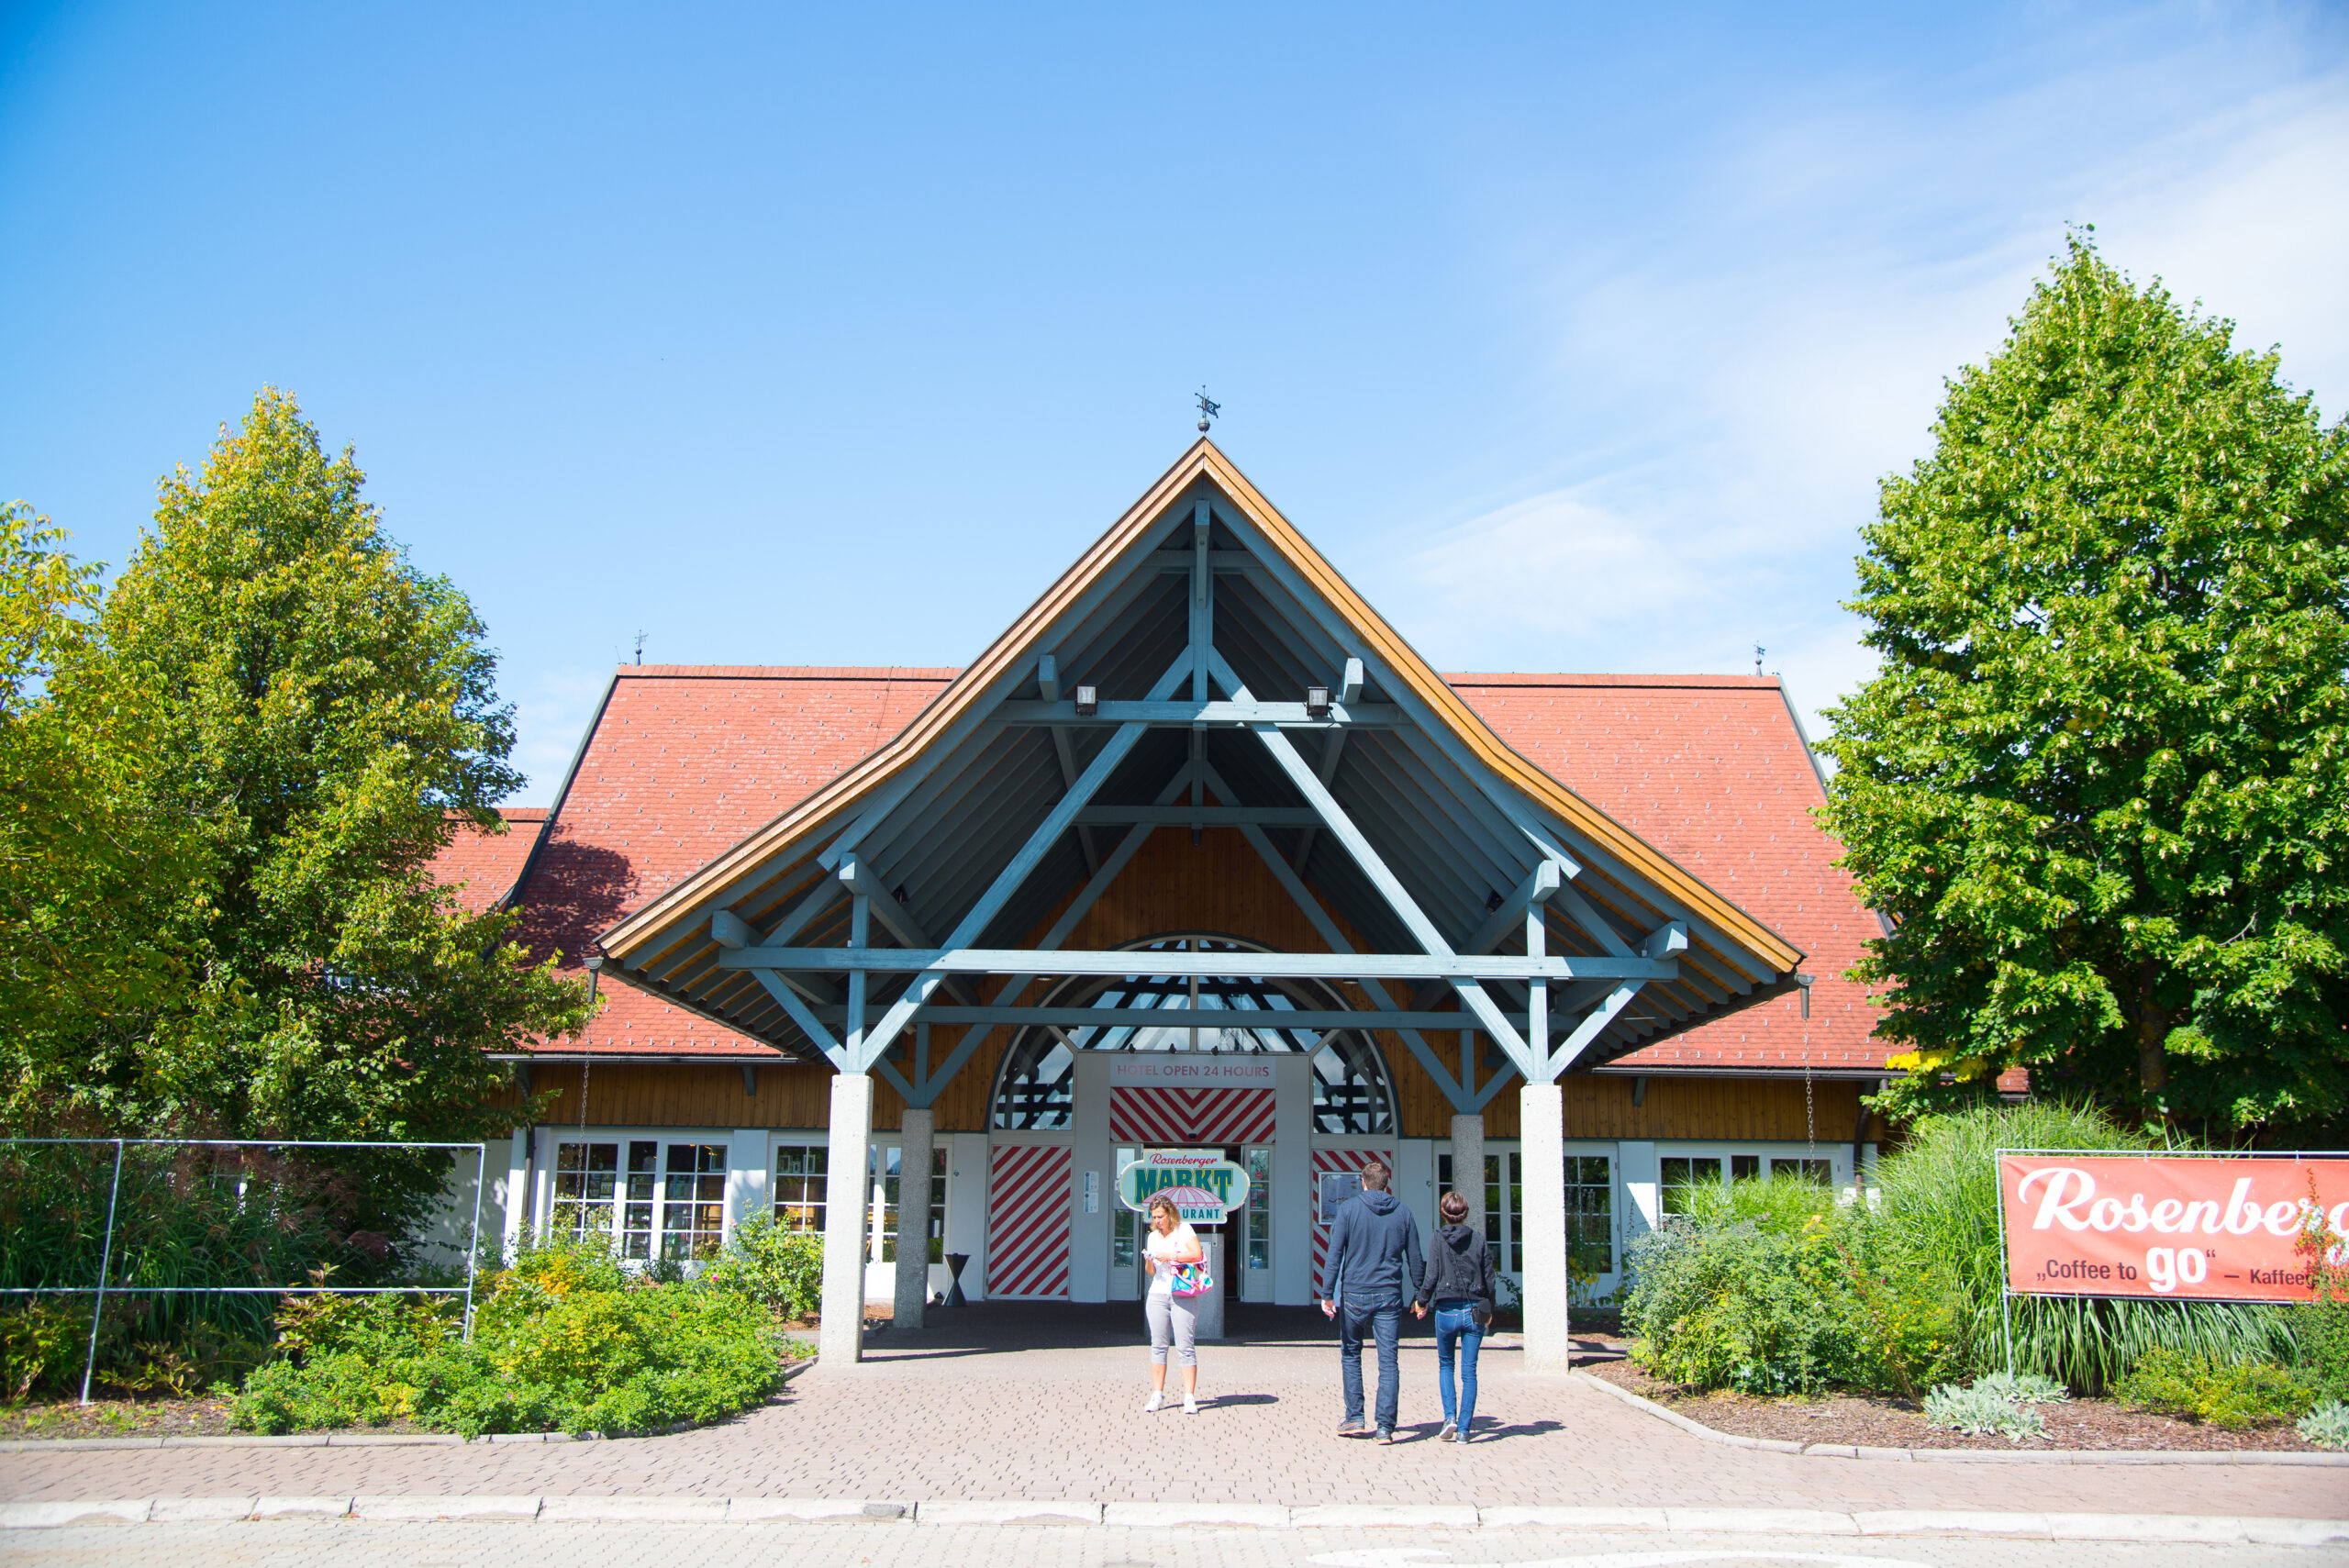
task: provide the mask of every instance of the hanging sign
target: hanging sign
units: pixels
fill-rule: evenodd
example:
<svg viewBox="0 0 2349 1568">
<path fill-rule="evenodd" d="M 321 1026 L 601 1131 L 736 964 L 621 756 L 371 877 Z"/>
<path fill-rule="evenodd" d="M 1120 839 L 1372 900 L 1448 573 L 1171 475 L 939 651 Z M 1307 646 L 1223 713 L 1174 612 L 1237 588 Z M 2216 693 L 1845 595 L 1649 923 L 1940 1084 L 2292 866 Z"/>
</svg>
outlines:
<svg viewBox="0 0 2349 1568">
<path fill-rule="evenodd" d="M 2001 1153 L 1999 1171 L 2009 1288 L 2017 1294 L 2244 1301 L 2307 1301 L 2311 1295 L 2308 1258 L 2297 1249 L 2303 1233 L 2321 1224 L 2330 1264 L 2349 1263 L 2349 1157 L 2210 1157 Z"/>
<path fill-rule="evenodd" d="M 1180 1218 L 1188 1223 L 1222 1224 L 1230 1211 L 1246 1204 L 1251 1181 L 1244 1168 L 1213 1150 L 1148 1150 L 1141 1159 L 1123 1165 L 1119 1173 L 1119 1198 L 1129 1208 L 1145 1213 L 1152 1198 L 1163 1192 L 1175 1203 Z"/>
</svg>

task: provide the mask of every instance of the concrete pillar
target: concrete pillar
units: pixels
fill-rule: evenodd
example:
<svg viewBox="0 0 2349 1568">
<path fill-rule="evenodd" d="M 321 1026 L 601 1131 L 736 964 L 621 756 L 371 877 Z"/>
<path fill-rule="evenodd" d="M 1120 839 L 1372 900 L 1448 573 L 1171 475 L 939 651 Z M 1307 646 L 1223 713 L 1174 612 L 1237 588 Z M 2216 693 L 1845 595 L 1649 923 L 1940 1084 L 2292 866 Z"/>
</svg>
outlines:
<svg viewBox="0 0 2349 1568">
<path fill-rule="evenodd" d="M 1484 1193 L 1484 1149 L 1485 1127 L 1480 1114 L 1454 1115 L 1451 1120 L 1451 1146 L 1454 1189 L 1466 1199 L 1470 1207 L 1466 1224 L 1481 1233 Z"/>
<path fill-rule="evenodd" d="M 1111 1218 L 1116 1207 L 1114 1166 L 1109 1128 L 1109 1067 L 1118 1059 L 1112 1052 L 1078 1051 L 1073 1065 L 1073 1177 L 1070 1297 L 1073 1302 L 1106 1302 L 1108 1298 Z M 1089 1208 L 1085 1200 L 1087 1180 L 1092 1182 L 1092 1202 Z"/>
<path fill-rule="evenodd" d="M 900 1175 L 894 1295 L 894 1328 L 917 1330 L 924 1326 L 929 1290 L 929 1211 L 934 1141 L 934 1110 L 906 1107 L 901 1115 Z"/>
<path fill-rule="evenodd" d="M 1312 1220 L 1316 1203 L 1311 1169 L 1312 1112 L 1311 1058 L 1302 1052 L 1274 1057 L 1276 1128 L 1271 1171 L 1270 1223 L 1272 1245 L 1273 1300 L 1280 1305 L 1305 1306 L 1314 1300 L 1311 1259 Z"/>
<path fill-rule="evenodd" d="M 1528 1372 L 1562 1373 L 1570 1370 L 1569 1298 L 1564 1228 L 1562 1090 L 1553 1083 L 1520 1088 L 1522 1207 L 1519 1218 L 1523 1266 L 1524 1367 Z"/>
<path fill-rule="evenodd" d="M 818 1341 L 819 1359 L 834 1370 L 861 1360 L 869 1203 L 873 1081 L 866 1073 L 837 1073 L 830 1084 L 826 1224 Z"/>
</svg>

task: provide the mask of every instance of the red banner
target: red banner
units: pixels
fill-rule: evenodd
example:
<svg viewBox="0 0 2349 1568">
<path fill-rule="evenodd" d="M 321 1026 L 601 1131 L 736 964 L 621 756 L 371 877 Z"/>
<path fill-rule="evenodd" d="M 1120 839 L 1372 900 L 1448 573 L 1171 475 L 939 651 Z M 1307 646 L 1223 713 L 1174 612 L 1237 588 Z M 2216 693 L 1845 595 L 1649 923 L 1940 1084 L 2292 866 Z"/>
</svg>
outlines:
<svg viewBox="0 0 2349 1568">
<path fill-rule="evenodd" d="M 2000 1156 L 2000 1177 L 2009 1287 L 2019 1294 L 2213 1300 L 2304 1301 L 2311 1296 L 2308 1259 L 2296 1246 L 2313 1213 L 2321 1213 L 2332 1267 L 2349 1260 L 2349 1159 L 2334 1157 L 2177 1157 L 2059 1153 Z"/>
</svg>

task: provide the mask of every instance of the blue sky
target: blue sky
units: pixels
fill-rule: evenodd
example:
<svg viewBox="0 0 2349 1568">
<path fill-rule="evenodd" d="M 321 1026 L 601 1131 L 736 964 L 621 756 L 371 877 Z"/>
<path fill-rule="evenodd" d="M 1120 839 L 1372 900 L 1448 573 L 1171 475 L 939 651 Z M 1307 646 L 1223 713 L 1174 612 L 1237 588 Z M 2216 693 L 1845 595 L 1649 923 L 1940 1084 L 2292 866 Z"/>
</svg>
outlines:
<svg viewBox="0 0 2349 1568">
<path fill-rule="evenodd" d="M 1749 671 L 1756 640 L 1814 710 L 1867 671 L 1842 599 L 1878 477 L 1919 456 L 1943 374 L 1990 350 L 2070 222 L 2093 222 L 2110 259 L 2233 318 L 2337 419 L 2349 377 L 2349 13 L 2302 6 L 1023 7 L 174 6 L 87 3 L 0 9 L 0 490 L 32 501 L 97 560 L 124 559 L 171 465 L 195 462 L 263 382 L 294 390 L 331 443 L 353 443 L 393 532 L 472 594 L 502 652 L 534 801 L 549 795 L 610 664 L 644 631 L 648 662 L 959 664 L 976 651 L 1187 444 L 1201 382 L 1225 405 L 1217 439 L 1440 668 Z"/>
</svg>

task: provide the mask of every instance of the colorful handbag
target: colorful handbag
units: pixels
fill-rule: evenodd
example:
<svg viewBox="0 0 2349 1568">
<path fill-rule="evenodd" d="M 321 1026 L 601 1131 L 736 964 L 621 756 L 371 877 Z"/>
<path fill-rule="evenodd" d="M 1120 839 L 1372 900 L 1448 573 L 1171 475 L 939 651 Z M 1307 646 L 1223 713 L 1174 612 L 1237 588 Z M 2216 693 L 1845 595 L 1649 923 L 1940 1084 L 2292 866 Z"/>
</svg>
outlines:
<svg viewBox="0 0 2349 1568">
<path fill-rule="evenodd" d="M 1207 1263 L 1203 1261 L 1196 1263 L 1176 1264 L 1172 1279 L 1171 1291 L 1174 1296 L 1192 1297 L 1206 1294 L 1212 1290 L 1214 1282 Z"/>
</svg>

